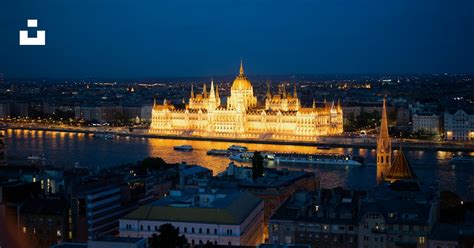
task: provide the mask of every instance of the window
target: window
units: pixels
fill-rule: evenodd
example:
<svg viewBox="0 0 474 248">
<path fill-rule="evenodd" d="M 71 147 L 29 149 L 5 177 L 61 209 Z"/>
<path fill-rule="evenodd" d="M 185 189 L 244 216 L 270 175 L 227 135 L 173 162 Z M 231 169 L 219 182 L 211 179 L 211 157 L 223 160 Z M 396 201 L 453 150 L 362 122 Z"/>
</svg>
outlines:
<svg viewBox="0 0 474 248">
<path fill-rule="evenodd" d="M 207 228 L 207 234 L 210 234 L 210 230 L 211 229 Z"/>
<path fill-rule="evenodd" d="M 217 229 L 214 229 L 214 234 L 217 235 Z"/>
<path fill-rule="evenodd" d="M 202 234 L 202 228 L 199 228 L 199 234 Z"/>
<path fill-rule="evenodd" d="M 143 225 L 140 225 L 140 230 L 143 231 Z"/>
<path fill-rule="evenodd" d="M 150 225 L 147 226 L 147 231 L 150 231 L 151 229 Z"/>
<path fill-rule="evenodd" d="M 194 227 L 191 229 L 191 233 L 194 233 L 195 232 Z"/>
<path fill-rule="evenodd" d="M 277 224 L 273 224 L 272 227 L 273 231 L 278 231 L 278 229 L 279 225 Z"/>
<path fill-rule="evenodd" d="M 156 226 L 154 227 L 155 231 L 158 231 L 158 226 Z"/>
<path fill-rule="evenodd" d="M 184 227 L 184 233 L 187 233 L 187 227 Z"/>
<path fill-rule="evenodd" d="M 420 244 L 424 244 L 425 242 L 425 237 L 419 237 L 419 242 Z"/>
</svg>

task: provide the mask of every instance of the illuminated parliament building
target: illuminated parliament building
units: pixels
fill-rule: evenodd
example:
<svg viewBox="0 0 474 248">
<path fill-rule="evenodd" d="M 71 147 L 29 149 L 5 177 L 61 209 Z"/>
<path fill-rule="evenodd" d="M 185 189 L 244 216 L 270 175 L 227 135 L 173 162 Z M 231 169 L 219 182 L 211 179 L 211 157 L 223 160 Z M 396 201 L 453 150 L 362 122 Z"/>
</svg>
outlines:
<svg viewBox="0 0 474 248">
<path fill-rule="evenodd" d="M 209 93 L 204 84 L 202 94 L 196 94 L 191 85 L 191 95 L 185 108 L 181 109 L 176 108 L 165 99 L 162 104 L 154 103 L 152 111 L 152 120 L 149 133 L 168 135 L 212 137 L 275 140 L 314 141 L 319 136 L 338 134 L 343 133 L 343 114 L 341 104 L 326 103 L 322 106 L 318 106 L 313 102 L 312 107 L 302 107 L 295 87 L 293 93 L 287 93 L 285 87 L 281 86 L 277 94 L 272 94 L 268 88 L 264 106 L 258 104 L 251 82 L 246 77 L 241 63 L 240 72 L 233 82 L 230 95 L 227 99 L 226 105 L 221 104 L 218 87 L 212 80 Z"/>
</svg>

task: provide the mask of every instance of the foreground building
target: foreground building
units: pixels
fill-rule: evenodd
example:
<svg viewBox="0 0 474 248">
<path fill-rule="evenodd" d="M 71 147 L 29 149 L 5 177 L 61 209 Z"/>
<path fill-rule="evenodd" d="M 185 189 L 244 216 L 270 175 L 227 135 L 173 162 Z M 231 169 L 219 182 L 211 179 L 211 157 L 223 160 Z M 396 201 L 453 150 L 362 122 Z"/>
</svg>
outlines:
<svg viewBox="0 0 474 248">
<path fill-rule="evenodd" d="M 388 133 L 387 118 L 384 101 L 380 133 L 377 142 L 377 186 L 361 203 L 359 212 L 358 231 L 358 247 L 366 248 L 373 247 L 427 247 L 429 234 L 437 219 L 439 208 L 439 199 L 437 190 L 430 185 L 422 185 L 416 175 L 403 151 L 401 145 L 392 161 L 391 141 Z"/>
<path fill-rule="evenodd" d="M 195 94 L 192 88 L 188 105 L 183 109 L 177 109 L 166 101 L 159 105 L 155 103 L 153 107 L 150 133 L 172 135 L 192 135 L 206 137 L 265 139 L 314 141 L 317 136 L 339 134 L 343 133 L 343 119 L 342 106 L 326 104 L 322 107 L 316 107 L 314 103 L 310 109 L 302 107 L 295 88 L 293 94 L 287 93 L 286 88 L 281 85 L 278 94 L 272 94 L 268 89 L 264 107 L 259 107 L 252 85 L 244 74 L 244 70 L 241 63 L 240 72 L 233 82 L 230 95 L 227 99 L 227 106 L 221 106 L 218 88 L 212 81 L 209 93 L 204 85 L 202 94 Z"/>
<path fill-rule="evenodd" d="M 169 223 L 179 230 L 180 235 L 185 235 L 189 244 L 194 245 L 210 243 L 216 245 L 253 246 L 260 244 L 263 240 L 263 201 L 249 193 L 236 191 L 228 192 L 213 190 L 208 191 L 202 189 L 175 190 L 170 192 L 169 196 L 139 208 L 126 216 L 120 219 L 120 237 L 149 237 L 156 233 L 161 225 Z"/>
<path fill-rule="evenodd" d="M 319 190 L 313 192 L 303 191 L 297 192 L 292 198 L 285 202 L 271 218 L 269 224 L 269 242 L 276 244 L 309 244 L 313 247 L 358 247 L 357 239 L 358 213 L 359 199 L 365 195 L 365 192 L 352 191 L 339 188 L 331 189 Z"/>
</svg>

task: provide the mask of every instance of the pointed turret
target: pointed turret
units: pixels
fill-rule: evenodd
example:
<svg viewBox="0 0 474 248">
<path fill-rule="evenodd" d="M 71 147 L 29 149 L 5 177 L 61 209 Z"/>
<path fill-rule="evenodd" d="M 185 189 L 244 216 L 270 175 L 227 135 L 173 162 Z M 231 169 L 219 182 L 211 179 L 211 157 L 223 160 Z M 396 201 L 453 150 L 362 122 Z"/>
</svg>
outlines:
<svg viewBox="0 0 474 248">
<path fill-rule="evenodd" d="M 411 180 L 416 179 L 416 176 L 410 165 L 410 164 L 405 155 L 402 149 L 402 142 L 400 142 L 400 148 L 395 158 L 389 171 L 384 179 L 389 182 L 391 183 L 402 180 Z"/>
<path fill-rule="evenodd" d="M 168 103 L 167 104 L 167 99 L 165 98 L 163 102 L 163 104 L 165 107 Z"/>
<path fill-rule="evenodd" d="M 191 98 L 195 98 L 193 84 L 191 86 Z"/>
<path fill-rule="evenodd" d="M 240 77 L 241 76 L 245 75 L 244 74 L 243 61 L 241 57 L 240 69 L 239 72 Z"/>
<path fill-rule="evenodd" d="M 211 84 L 210 93 L 210 97 L 211 99 L 215 99 L 215 95 L 214 84 L 213 79 L 211 79 Z"/>
<path fill-rule="evenodd" d="M 313 97 L 312 108 L 315 109 L 316 107 L 316 102 L 314 98 Z"/>
<path fill-rule="evenodd" d="M 202 91 L 203 98 L 207 98 L 208 96 L 207 89 L 206 88 L 206 84 L 204 84 L 203 87 L 203 93 Z"/>
<path fill-rule="evenodd" d="M 218 88 L 218 84 L 216 84 L 215 95 L 217 102 L 217 106 L 219 107 L 221 103 L 220 100 L 219 92 Z"/>
<path fill-rule="evenodd" d="M 382 181 L 384 176 L 391 166 L 391 141 L 388 132 L 388 121 L 386 111 L 386 102 L 385 97 L 383 101 L 382 117 L 379 135 L 377 139 L 377 182 L 379 183 Z"/>
<path fill-rule="evenodd" d="M 153 110 L 156 106 L 156 97 L 154 97 L 153 106 Z"/>
<path fill-rule="evenodd" d="M 267 90 L 266 97 L 267 99 L 271 99 L 272 95 L 271 97 L 270 87 L 270 83 L 268 82 L 267 82 Z"/>
<path fill-rule="evenodd" d="M 385 139 L 389 139 L 388 128 L 388 121 L 386 111 L 386 99 L 384 98 L 383 102 L 382 117 L 380 129 L 380 132 L 379 139 L 381 138 Z"/>
<path fill-rule="evenodd" d="M 337 114 L 337 110 L 336 109 L 334 99 L 331 104 L 330 111 L 331 114 Z"/>
<path fill-rule="evenodd" d="M 295 81 L 294 86 L 293 97 L 296 98 L 297 98 L 297 88 L 296 83 Z"/>
</svg>

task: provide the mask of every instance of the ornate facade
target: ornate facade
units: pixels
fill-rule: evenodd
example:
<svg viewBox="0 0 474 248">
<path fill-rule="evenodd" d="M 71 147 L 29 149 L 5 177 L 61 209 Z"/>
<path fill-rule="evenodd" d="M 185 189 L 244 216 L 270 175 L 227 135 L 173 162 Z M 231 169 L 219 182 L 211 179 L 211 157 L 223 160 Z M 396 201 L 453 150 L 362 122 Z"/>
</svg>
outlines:
<svg viewBox="0 0 474 248">
<path fill-rule="evenodd" d="M 343 132 L 343 114 L 341 104 L 331 104 L 325 103 L 323 107 L 318 107 L 313 103 L 313 107 L 303 108 L 300 103 L 295 86 L 293 94 L 287 93 L 284 86 L 279 87 L 278 93 L 272 94 L 269 89 L 266 95 L 265 105 L 260 107 L 254 94 L 252 85 L 245 75 L 243 67 L 241 62 L 240 72 L 233 82 L 231 89 L 231 95 L 227 98 L 226 105 L 222 106 L 217 85 L 212 80 L 209 93 L 204 85 L 202 94 L 196 94 L 192 87 L 189 102 L 184 109 L 178 109 L 164 100 L 163 104 L 154 104 L 152 112 L 152 119 L 150 133 L 172 135 L 188 135 L 208 137 L 264 139 L 315 141 L 317 136 L 339 134 Z"/>
</svg>

